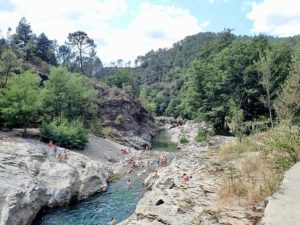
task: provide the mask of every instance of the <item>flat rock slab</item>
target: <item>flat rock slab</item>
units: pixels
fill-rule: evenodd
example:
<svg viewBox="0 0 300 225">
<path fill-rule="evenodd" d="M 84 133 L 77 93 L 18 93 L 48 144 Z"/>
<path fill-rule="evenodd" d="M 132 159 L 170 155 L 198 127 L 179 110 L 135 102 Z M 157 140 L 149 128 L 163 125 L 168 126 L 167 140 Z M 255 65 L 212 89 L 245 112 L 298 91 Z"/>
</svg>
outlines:
<svg viewBox="0 0 300 225">
<path fill-rule="evenodd" d="M 300 161 L 289 170 L 287 172 L 278 191 L 271 197 L 267 206 L 265 210 L 265 214 L 262 221 L 264 225 L 300 225 Z"/>
</svg>

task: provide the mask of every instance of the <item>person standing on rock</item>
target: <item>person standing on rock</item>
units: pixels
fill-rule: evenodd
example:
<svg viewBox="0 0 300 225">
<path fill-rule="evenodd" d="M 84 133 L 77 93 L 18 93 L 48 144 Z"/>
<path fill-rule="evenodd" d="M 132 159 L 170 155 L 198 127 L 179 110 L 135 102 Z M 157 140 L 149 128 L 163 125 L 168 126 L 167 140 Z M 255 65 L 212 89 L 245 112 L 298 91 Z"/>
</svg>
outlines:
<svg viewBox="0 0 300 225">
<path fill-rule="evenodd" d="M 55 144 L 53 144 L 53 148 L 54 156 L 55 158 L 57 154 L 57 145 Z"/>
<path fill-rule="evenodd" d="M 51 153 L 54 146 L 52 141 L 50 140 L 48 144 L 49 152 Z"/>
</svg>

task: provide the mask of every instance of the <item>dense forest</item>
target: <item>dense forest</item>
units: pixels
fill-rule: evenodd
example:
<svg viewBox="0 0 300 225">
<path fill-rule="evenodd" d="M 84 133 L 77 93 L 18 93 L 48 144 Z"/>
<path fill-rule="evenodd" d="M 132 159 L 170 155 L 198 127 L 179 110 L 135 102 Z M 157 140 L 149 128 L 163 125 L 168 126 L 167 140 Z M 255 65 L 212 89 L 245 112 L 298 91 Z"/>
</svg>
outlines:
<svg viewBox="0 0 300 225">
<path fill-rule="evenodd" d="M 133 67 L 119 60 L 110 67 L 104 67 L 95 50 L 96 46 L 93 40 L 83 31 L 77 31 L 68 35 L 65 44 L 59 46 L 55 40 L 51 40 L 43 33 L 39 35 L 33 34 L 30 23 L 23 17 L 14 32 L 9 28 L 6 37 L 0 38 L 0 107 L 0 125 L 7 128 L 41 126 L 44 140 L 56 140 L 66 146 L 82 148 L 87 141 L 86 129 L 96 133 L 99 129 L 99 123 L 93 99 L 98 95 L 90 86 L 91 81 L 105 83 L 109 86 L 130 90 L 136 94 L 153 116 L 173 116 L 210 122 L 218 133 L 234 132 L 237 136 L 272 127 L 281 120 L 289 120 L 295 122 L 299 119 L 300 91 L 300 71 L 299 62 L 300 36 L 281 38 L 260 35 L 252 37 L 234 35 L 229 28 L 219 33 L 206 32 L 187 37 L 183 40 L 174 44 L 172 48 L 148 52 L 145 56 L 137 56 Z M 70 139 L 69 135 L 79 143 L 70 143 L 65 139 Z"/>
<path fill-rule="evenodd" d="M 274 125 L 280 118 L 279 105 L 288 100 L 283 98 L 288 89 L 281 89 L 298 76 L 297 63 L 299 63 L 300 36 L 285 38 L 277 38 L 261 35 L 253 37 L 245 36 L 236 36 L 228 29 L 218 33 L 201 33 L 188 37 L 181 41 L 174 44 L 172 48 L 155 51 L 151 51 L 144 56 L 137 57 L 135 64 L 139 66 L 132 68 L 121 68 L 113 75 L 108 77 L 106 81 L 109 85 L 126 88 L 132 88 L 148 109 L 155 115 L 163 115 L 210 121 L 217 132 L 225 133 L 230 130 L 237 129 L 244 133 L 249 133 L 254 130 L 265 129 Z M 290 103 L 289 107 L 298 105 L 299 98 L 295 98 L 296 102 Z M 299 97 L 299 92 L 296 87 L 294 95 Z M 298 109 L 294 108 L 294 115 L 298 115 Z M 240 128 L 233 128 L 236 123 Z"/>
</svg>

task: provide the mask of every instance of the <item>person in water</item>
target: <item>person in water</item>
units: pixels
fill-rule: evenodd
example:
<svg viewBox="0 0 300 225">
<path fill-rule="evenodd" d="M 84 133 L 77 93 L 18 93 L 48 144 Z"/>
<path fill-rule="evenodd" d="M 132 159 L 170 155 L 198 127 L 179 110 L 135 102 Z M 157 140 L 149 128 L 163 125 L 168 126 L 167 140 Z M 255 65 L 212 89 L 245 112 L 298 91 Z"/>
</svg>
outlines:
<svg viewBox="0 0 300 225">
<path fill-rule="evenodd" d="M 130 188 L 131 188 L 132 184 L 131 180 L 129 178 L 127 182 L 127 187 Z"/>
<path fill-rule="evenodd" d="M 112 217 L 109 223 L 107 224 L 110 225 L 116 225 L 117 224 L 116 219 Z"/>
</svg>

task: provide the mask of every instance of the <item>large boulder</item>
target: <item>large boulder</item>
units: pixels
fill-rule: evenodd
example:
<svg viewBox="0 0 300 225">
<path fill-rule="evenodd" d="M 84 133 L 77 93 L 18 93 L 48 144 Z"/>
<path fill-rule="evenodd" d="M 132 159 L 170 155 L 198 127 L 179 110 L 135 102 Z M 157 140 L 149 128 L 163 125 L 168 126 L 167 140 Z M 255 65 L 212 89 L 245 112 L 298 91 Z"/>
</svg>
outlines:
<svg viewBox="0 0 300 225">
<path fill-rule="evenodd" d="M 24 140 L 12 141 L 0 141 L 0 225 L 26 225 L 31 223 L 31 222 L 42 207 L 50 207 L 67 204 L 74 200 L 79 200 L 84 199 L 96 193 L 107 189 L 107 184 L 106 180 L 111 174 L 111 169 L 108 165 L 92 160 L 87 157 L 77 153 L 70 152 L 67 159 L 62 162 L 57 161 L 52 154 L 49 154 L 48 149 L 45 144 Z"/>
<path fill-rule="evenodd" d="M 98 91 L 98 99 L 96 100 L 103 129 L 102 132 L 104 136 L 109 137 L 122 144 L 128 145 L 138 149 L 143 149 L 147 145 L 151 146 L 151 141 L 157 132 L 158 128 L 153 119 L 134 94 L 129 91 L 116 88 L 111 88 L 99 85 L 95 85 L 95 87 Z"/>
</svg>

